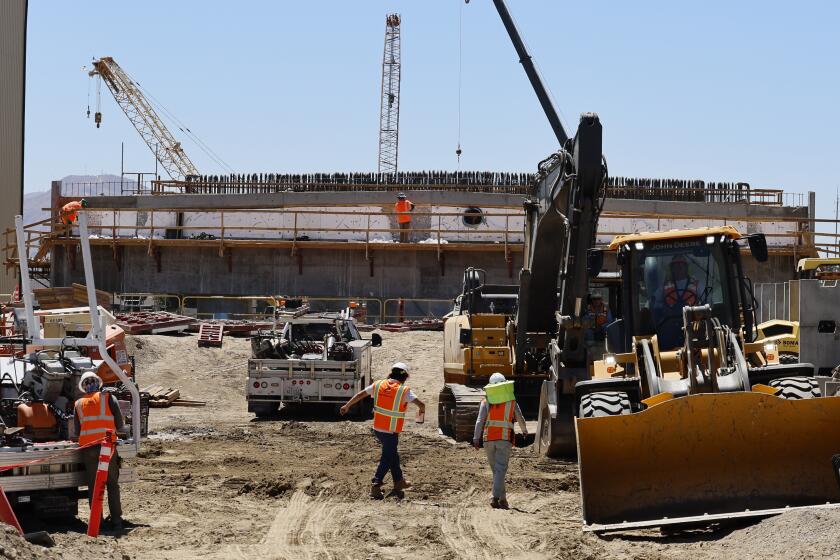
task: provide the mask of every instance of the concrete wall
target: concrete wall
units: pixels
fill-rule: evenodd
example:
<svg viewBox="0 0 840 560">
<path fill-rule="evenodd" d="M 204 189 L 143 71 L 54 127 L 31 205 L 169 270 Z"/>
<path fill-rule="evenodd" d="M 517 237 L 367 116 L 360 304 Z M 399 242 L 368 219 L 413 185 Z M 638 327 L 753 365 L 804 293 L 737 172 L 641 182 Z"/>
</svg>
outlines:
<svg viewBox="0 0 840 560">
<path fill-rule="evenodd" d="M 508 266 L 502 253 L 445 252 L 443 274 L 435 251 L 373 251 L 373 276 L 363 251 L 347 250 L 326 251 L 301 249 L 302 273 L 299 273 L 297 258 L 291 256 L 289 250 L 244 249 L 232 251 L 232 271 L 228 271 L 228 260 L 218 256 L 218 249 L 161 248 L 161 272 L 157 272 L 156 260 L 148 255 L 145 247 L 124 247 L 122 269 L 118 271 L 111 247 L 93 246 L 92 250 L 97 288 L 113 292 L 143 292 L 181 294 L 327 296 L 393 298 L 430 298 L 451 299 L 460 293 L 463 272 L 469 265 L 487 270 L 488 283 L 515 283 L 521 264 L 521 254 L 513 254 L 513 279 L 508 276 Z M 77 251 L 75 271 L 63 245 L 54 249 L 53 285 L 64 286 L 83 281 L 82 259 L 77 247 L 68 250 Z"/>
<path fill-rule="evenodd" d="M 0 5 L 0 201 L 0 232 L 14 227 L 14 215 L 22 214 L 23 184 L 24 103 L 27 0 L 1 0 Z M 12 293 L 17 283 L 17 273 L 7 273 L 4 266 L 0 271 L 0 293 Z"/>
</svg>

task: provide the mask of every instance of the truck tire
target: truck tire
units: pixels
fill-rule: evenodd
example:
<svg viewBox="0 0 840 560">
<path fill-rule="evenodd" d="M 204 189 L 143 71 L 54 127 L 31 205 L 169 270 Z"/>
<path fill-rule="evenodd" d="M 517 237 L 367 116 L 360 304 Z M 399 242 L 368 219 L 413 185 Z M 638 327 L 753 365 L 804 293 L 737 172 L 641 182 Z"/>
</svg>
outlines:
<svg viewBox="0 0 840 560">
<path fill-rule="evenodd" d="M 778 396 L 786 399 L 797 400 L 815 398 L 820 396 L 818 384 L 814 377 L 785 377 L 772 380 L 768 383 L 770 386 L 781 390 Z"/>
<path fill-rule="evenodd" d="M 269 418 L 277 414 L 279 406 L 278 403 L 252 403 L 250 406 L 251 409 L 255 414 L 257 418 Z"/>
<path fill-rule="evenodd" d="M 580 416 L 584 418 L 612 416 L 630 414 L 632 411 L 629 397 L 626 392 L 610 391 L 590 393 L 582 396 L 580 402 Z"/>
</svg>

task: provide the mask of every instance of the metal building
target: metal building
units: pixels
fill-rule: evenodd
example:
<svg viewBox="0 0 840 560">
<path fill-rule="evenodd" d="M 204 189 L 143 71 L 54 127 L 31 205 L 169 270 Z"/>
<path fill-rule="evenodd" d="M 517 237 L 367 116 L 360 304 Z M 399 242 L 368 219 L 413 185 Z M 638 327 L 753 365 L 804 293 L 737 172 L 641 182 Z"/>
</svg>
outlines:
<svg viewBox="0 0 840 560">
<path fill-rule="evenodd" d="M 1 0 L 0 5 L 0 85 L 0 198 L 3 202 L 0 206 L 0 231 L 14 227 L 14 215 L 22 213 L 23 184 L 24 105 L 27 1 L 28 0 Z M 10 294 L 15 290 L 17 275 L 0 268 L 0 294 Z"/>
</svg>

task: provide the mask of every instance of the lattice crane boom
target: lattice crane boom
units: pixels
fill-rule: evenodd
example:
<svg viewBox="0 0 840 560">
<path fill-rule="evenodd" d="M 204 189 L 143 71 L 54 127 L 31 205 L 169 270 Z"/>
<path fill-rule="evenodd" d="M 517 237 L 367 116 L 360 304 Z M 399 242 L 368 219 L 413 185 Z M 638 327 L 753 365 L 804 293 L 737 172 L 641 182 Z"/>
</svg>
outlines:
<svg viewBox="0 0 840 560">
<path fill-rule="evenodd" d="M 97 76 L 104 81 L 118 104 L 169 176 L 174 180 L 184 180 L 200 173 L 183 149 L 180 142 L 176 140 L 135 82 L 130 77 L 116 62 L 112 57 L 103 57 L 93 62 L 93 70 L 89 72 L 90 77 Z M 96 122 L 98 127 L 101 120 L 101 115 L 97 106 Z"/>
<path fill-rule="evenodd" d="M 400 14 L 393 13 L 387 15 L 382 68 L 381 102 L 379 142 L 378 172 L 383 173 L 396 173 L 398 169 L 399 118 L 401 63 Z"/>
</svg>

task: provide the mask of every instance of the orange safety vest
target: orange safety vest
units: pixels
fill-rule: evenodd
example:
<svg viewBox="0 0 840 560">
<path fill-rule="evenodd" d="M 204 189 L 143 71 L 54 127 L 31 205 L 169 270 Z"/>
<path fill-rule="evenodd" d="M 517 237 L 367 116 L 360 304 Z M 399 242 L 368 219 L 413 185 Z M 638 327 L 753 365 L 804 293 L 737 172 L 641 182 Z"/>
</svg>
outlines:
<svg viewBox="0 0 840 560">
<path fill-rule="evenodd" d="M 107 430 L 116 431 L 115 420 L 109 405 L 109 397 L 103 397 L 103 392 L 97 392 L 90 396 L 80 398 L 76 403 L 75 410 L 79 418 L 80 428 L 78 443 L 82 446 L 92 443 L 103 438 Z"/>
<path fill-rule="evenodd" d="M 588 307 L 588 314 L 594 318 L 594 326 L 601 328 L 607 323 L 608 317 L 608 309 L 605 305 L 601 305 L 600 309 L 596 309 L 594 305 L 590 304 Z"/>
<path fill-rule="evenodd" d="M 395 210 L 398 215 L 397 218 L 398 223 L 408 223 L 412 220 L 409 214 L 412 205 L 410 201 L 406 200 L 398 200 L 395 204 Z"/>
<path fill-rule="evenodd" d="M 487 403 L 489 408 L 484 427 L 484 441 L 514 441 L 514 425 L 516 401 L 512 400 L 504 403 L 492 404 Z"/>
<path fill-rule="evenodd" d="M 80 201 L 71 201 L 63 206 L 61 210 L 61 217 L 64 222 L 68 225 L 74 223 L 77 219 L 77 214 L 78 210 L 82 209 L 83 207 Z"/>
<path fill-rule="evenodd" d="M 664 298 L 666 305 L 672 307 L 680 301 L 684 307 L 685 305 L 692 306 L 697 304 L 697 280 L 691 277 L 687 282 L 685 288 L 681 291 L 677 289 L 675 283 L 670 282 L 664 286 Z"/>
<path fill-rule="evenodd" d="M 406 399 L 409 389 L 407 385 L 391 379 L 376 381 L 373 388 L 374 410 L 373 428 L 378 430 L 390 433 L 398 433 L 402 432 L 408 402 Z"/>
</svg>

